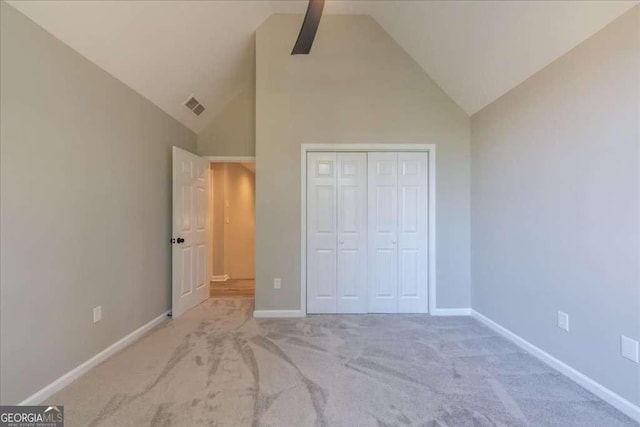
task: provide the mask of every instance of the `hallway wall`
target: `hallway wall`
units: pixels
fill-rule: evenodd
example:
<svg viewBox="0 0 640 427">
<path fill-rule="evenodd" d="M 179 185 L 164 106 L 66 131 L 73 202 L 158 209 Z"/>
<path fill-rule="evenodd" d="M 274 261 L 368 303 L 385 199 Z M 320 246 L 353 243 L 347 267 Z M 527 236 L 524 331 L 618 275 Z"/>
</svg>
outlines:
<svg viewBox="0 0 640 427">
<path fill-rule="evenodd" d="M 212 269 L 212 276 L 222 276 L 225 274 L 224 267 L 224 191 L 225 163 L 211 163 L 212 193 L 212 213 L 211 218 L 212 228 Z"/>
<path fill-rule="evenodd" d="M 217 276 L 227 275 L 233 279 L 253 279 L 255 275 L 255 173 L 240 163 L 212 163 L 214 195 L 212 226 L 213 237 L 212 254 L 212 275 Z"/>
</svg>

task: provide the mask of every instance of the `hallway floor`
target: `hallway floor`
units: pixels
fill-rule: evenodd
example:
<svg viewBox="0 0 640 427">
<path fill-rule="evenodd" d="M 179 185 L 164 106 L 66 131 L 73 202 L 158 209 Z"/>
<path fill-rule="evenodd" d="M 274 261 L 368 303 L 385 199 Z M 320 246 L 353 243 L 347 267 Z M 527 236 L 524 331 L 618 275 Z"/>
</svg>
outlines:
<svg viewBox="0 0 640 427">
<path fill-rule="evenodd" d="M 134 344 L 103 363 L 46 402 L 65 405 L 67 426 L 258 426 L 390 426 L 403 425 L 426 426 L 632 426 L 636 424 L 589 392 L 535 359 L 471 318 L 465 317 L 431 317 L 427 315 L 347 315 L 315 316 L 299 319 L 252 319 L 253 299 L 210 299 L 178 319 L 167 321 Z"/>
<path fill-rule="evenodd" d="M 236 297 L 244 297 L 253 298 L 255 294 L 255 279 L 231 279 L 224 282 L 210 282 L 210 298 L 223 297 L 231 298 Z"/>
</svg>

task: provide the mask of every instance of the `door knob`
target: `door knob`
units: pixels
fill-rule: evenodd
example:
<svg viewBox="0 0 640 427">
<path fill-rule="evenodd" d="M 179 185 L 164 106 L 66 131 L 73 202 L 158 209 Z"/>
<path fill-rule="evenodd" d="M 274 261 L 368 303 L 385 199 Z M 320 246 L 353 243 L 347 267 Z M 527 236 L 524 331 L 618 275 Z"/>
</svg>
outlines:
<svg viewBox="0 0 640 427">
<path fill-rule="evenodd" d="M 340 245 L 341 244 L 344 244 L 344 240 L 339 240 Z"/>
<path fill-rule="evenodd" d="M 177 239 L 177 243 L 179 244 L 184 243 L 185 239 L 180 237 L 178 238 Z"/>
<path fill-rule="evenodd" d="M 396 240 L 392 240 L 391 243 L 395 245 L 396 244 Z"/>
</svg>

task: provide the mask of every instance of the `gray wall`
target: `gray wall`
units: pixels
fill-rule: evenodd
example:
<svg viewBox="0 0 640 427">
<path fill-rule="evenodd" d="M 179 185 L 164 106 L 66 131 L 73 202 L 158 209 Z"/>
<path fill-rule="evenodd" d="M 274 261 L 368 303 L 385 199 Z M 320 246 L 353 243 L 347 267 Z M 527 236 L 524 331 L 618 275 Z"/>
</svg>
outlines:
<svg viewBox="0 0 640 427">
<path fill-rule="evenodd" d="M 238 93 L 211 121 L 198 135 L 198 154 L 214 156 L 255 156 L 255 80 L 251 80 Z"/>
<path fill-rule="evenodd" d="M 640 282 L 638 264 L 640 257 L 640 165 L 640 13 L 637 6 L 600 32 L 501 98 L 472 117 L 472 302 L 473 308 L 636 404 L 640 403 L 640 374 L 638 365 L 620 356 L 620 334 L 640 339 Z M 570 334 L 555 327 L 558 309 L 570 314 Z"/>
<path fill-rule="evenodd" d="M 256 142 L 257 188 L 256 211 L 256 309 L 300 309 L 300 187 L 300 147 L 302 143 L 428 143 L 437 145 L 437 287 L 439 307 L 470 307 L 470 220 L 469 203 L 470 151 L 469 118 L 369 16 L 323 16 L 311 55 L 289 55 L 303 19 L 300 15 L 272 15 L 256 32 Z M 282 289 L 273 290 L 273 277 L 282 277 Z"/>
<path fill-rule="evenodd" d="M 1 6 L 1 102 L 1 287 L 1 400 L 4 405 L 19 402 L 121 338 L 170 308 L 171 170 L 171 145 L 177 145 L 195 152 L 196 136 L 169 116 L 2 2 Z M 103 321 L 94 325 L 92 321 L 92 307 L 103 306 Z"/>
</svg>

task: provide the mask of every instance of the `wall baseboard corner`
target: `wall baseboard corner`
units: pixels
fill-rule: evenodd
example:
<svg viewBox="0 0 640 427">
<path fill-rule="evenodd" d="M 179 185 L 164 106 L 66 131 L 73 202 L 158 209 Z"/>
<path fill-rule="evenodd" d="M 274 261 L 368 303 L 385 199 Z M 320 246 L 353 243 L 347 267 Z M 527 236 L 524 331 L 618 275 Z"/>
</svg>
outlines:
<svg viewBox="0 0 640 427">
<path fill-rule="evenodd" d="M 252 313 L 254 318 L 299 318 L 306 317 L 306 314 L 299 310 L 256 310 Z"/>
<path fill-rule="evenodd" d="M 504 337 L 543 362 L 565 375 L 575 382 L 631 418 L 640 423 L 640 407 L 631 402 L 572 367 L 549 354 L 543 350 L 527 341 L 516 334 L 475 310 L 471 310 L 471 315 L 486 326 Z"/>
<path fill-rule="evenodd" d="M 163 313 L 111 345 L 78 366 L 60 377 L 19 403 L 18 405 L 36 405 L 40 404 L 46 399 L 70 384 L 96 366 L 141 338 L 145 334 L 156 326 L 167 320 L 170 309 Z"/>
<path fill-rule="evenodd" d="M 472 311 L 471 308 L 435 308 L 430 314 L 433 316 L 470 316 Z"/>
<path fill-rule="evenodd" d="M 226 282 L 230 278 L 228 274 L 223 274 L 225 275 L 213 275 L 211 279 L 211 281 L 216 282 Z"/>
</svg>

